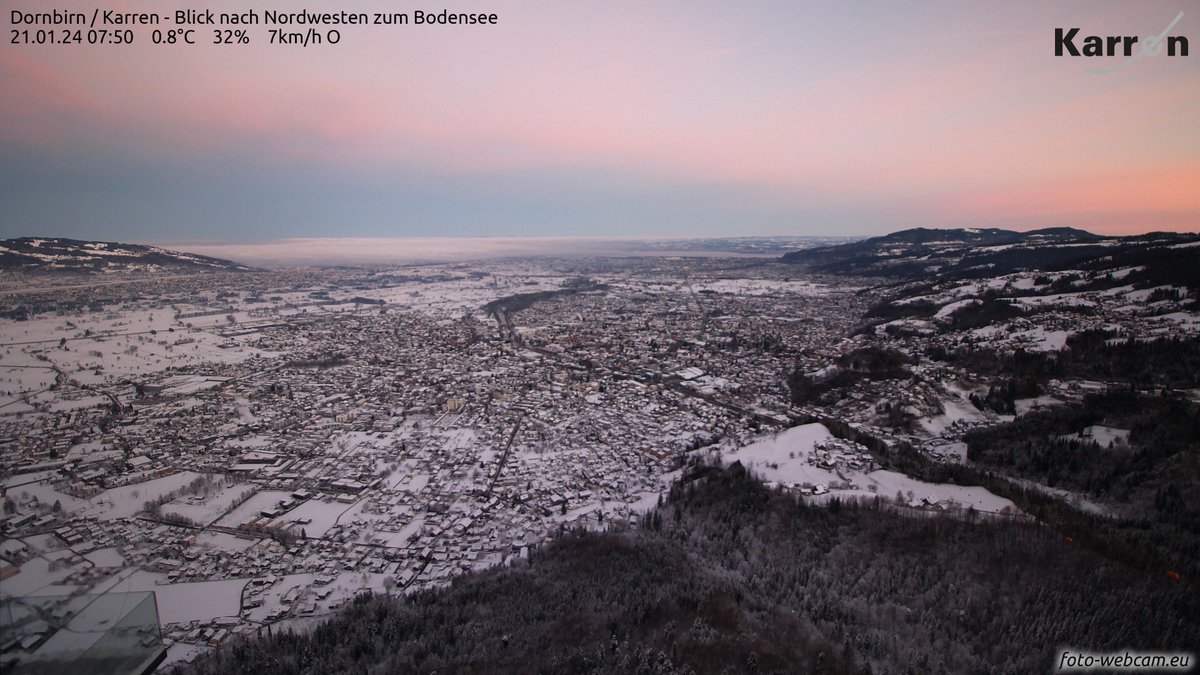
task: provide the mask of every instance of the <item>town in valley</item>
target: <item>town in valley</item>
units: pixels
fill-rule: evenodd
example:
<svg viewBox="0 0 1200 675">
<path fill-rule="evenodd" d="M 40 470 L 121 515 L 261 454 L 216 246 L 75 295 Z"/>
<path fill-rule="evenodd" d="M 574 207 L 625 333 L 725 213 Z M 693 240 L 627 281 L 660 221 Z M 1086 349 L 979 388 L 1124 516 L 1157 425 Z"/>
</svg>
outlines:
<svg viewBox="0 0 1200 675">
<path fill-rule="evenodd" d="M 362 593 L 401 594 L 443 586 L 471 570 L 524 564 L 532 550 L 567 530 L 635 527 L 697 461 L 741 465 L 772 488 L 812 503 L 870 499 L 902 513 L 1037 522 L 1037 516 L 987 487 L 926 480 L 889 461 L 888 448 L 905 447 L 934 464 L 967 464 L 969 434 L 1129 386 L 1121 377 L 1065 373 L 1015 388 L 1013 375 L 972 366 L 964 352 L 1053 358 L 1087 335 L 1107 344 L 1195 339 L 1200 323 L 1194 286 L 1164 278 L 1150 262 L 1121 263 L 1121 254 L 1177 256 L 1200 250 L 1194 235 L 1131 243 L 1060 232 L 996 243 L 974 230 L 943 240 L 917 232 L 839 257 L 814 244 L 783 257 L 758 241 L 745 253 L 656 250 L 651 244 L 639 255 L 536 256 L 436 263 L 263 269 L 159 250 L 118 251 L 107 244 L 28 239 L 5 241 L 6 269 L 0 283 L 0 464 L 3 478 L 0 565 L 6 613 L 37 597 L 49 618 L 80 611 L 76 598 L 154 591 L 167 665 L 192 659 L 235 637 L 318 621 Z M 1056 248 L 1093 247 L 1109 256 L 1053 257 L 1059 264 L 964 267 L 964 257 Z M 1012 477 L 1092 514 L 1118 514 L 1123 506 L 1071 486 Z M 62 638 L 41 618 L 3 639 L 6 661 Z M 1130 429 L 1104 422 L 1073 429 L 1073 442 L 1110 451 L 1130 445 Z M 1149 391 L 1175 388 L 1194 401 L 1198 390 L 1173 382 L 1141 382 Z"/>
</svg>

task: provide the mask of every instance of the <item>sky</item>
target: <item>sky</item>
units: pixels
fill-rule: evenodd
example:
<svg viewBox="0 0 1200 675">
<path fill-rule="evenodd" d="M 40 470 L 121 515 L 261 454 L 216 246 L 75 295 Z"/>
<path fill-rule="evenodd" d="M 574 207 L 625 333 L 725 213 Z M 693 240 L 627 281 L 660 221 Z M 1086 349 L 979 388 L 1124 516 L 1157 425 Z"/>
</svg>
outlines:
<svg viewBox="0 0 1200 675">
<path fill-rule="evenodd" d="M 775 235 L 872 235 L 909 227 L 1079 227 L 1106 234 L 1200 230 L 1200 6 L 1191 0 L 836 1 L 541 0 L 482 2 L 446 0 L 451 12 L 494 11 L 495 26 L 345 26 L 340 44 L 303 47 L 268 44 L 268 26 L 249 26 L 250 45 L 212 45 L 212 29 L 197 29 L 197 45 L 153 45 L 149 26 L 135 28 L 136 45 L 0 45 L 0 235 L 208 244 L 337 237 L 657 237 Z M 1195 55 L 1124 60 L 1055 57 L 1054 28 L 1080 27 L 1080 35 L 1149 35 L 1162 31 L 1183 10 L 1170 34 L 1189 37 Z M 225 0 L 221 1 L 105 0 L 104 9 L 172 13 L 173 9 L 408 12 L 419 7 L 388 0 Z M 90 17 L 96 0 L 2 0 L 5 38 L 11 37 L 11 11 L 80 10 Z"/>
</svg>

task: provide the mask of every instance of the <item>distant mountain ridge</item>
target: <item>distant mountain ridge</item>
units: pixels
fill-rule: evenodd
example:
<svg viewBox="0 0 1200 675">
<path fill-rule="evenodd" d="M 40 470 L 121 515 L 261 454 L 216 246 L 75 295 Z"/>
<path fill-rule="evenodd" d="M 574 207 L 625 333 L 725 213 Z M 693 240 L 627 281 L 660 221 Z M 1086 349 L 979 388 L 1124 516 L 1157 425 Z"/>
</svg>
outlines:
<svg viewBox="0 0 1200 675">
<path fill-rule="evenodd" d="M 1135 257 L 1151 249 L 1168 249 L 1200 240 L 1200 234 L 1164 233 L 1159 232 L 1123 237 L 1107 237 L 1071 227 L 1057 227 L 1022 232 L 993 228 L 970 228 L 948 229 L 913 228 L 846 244 L 800 250 L 782 256 L 784 262 L 806 266 L 816 272 L 870 276 L 888 276 L 911 279 L 936 274 L 943 276 L 989 276 L 1024 269 L 1046 270 L 1093 262 L 1098 258 L 1111 257 L 1115 266 L 1121 259 Z"/>
<path fill-rule="evenodd" d="M 171 250 L 154 246 L 109 242 L 86 241 L 64 238 L 24 237 L 0 240 L 0 271 L 100 273 L 147 271 L 249 271 L 253 268 L 227 260 Z"/>
</svg>

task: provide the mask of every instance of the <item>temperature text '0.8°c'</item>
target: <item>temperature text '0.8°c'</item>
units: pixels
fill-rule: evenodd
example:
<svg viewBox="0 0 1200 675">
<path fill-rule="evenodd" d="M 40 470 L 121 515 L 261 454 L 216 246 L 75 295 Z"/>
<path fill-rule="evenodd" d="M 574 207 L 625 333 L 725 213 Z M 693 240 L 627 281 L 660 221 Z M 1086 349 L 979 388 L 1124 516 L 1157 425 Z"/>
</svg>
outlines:
<svg viewBox="0 0 1200 675">
<path fill-rule="evenodd" d="M 180 43 L 189 44 L 195 44 L 195 30 L 189 29 L 173 29 L 165 30 L 155 29 L 151 35 L 151 39 L 154 44 L 176 44 Z"/>
</svg>

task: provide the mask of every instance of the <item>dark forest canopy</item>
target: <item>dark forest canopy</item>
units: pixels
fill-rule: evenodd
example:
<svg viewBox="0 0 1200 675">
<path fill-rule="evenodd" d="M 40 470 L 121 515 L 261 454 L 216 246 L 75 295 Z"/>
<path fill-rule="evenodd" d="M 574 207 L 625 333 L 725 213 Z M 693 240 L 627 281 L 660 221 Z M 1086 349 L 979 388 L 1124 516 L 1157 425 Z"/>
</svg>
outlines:
<svg viewBox="0 0 1200 675">
<path fill-rule="evenodd" d="M 698 478 L 676 486 L 668 502 L 647 516 L 640 528 L 600 533 L 566 533 L 533 554 L 528 565 L 467 575 L 445 588 L 401 598 L 363 597 L 308 635 L 279 631 L 271 637 L 230 644 L 174 673 L 360 673 L 364 672 L 529 673 L 869 673 L 1022 673 L 1047 671 L 1058 645 L 1102 652 L 1126 648 L 1178 650 L 1200 644 L 1200 597 L 1191 578 L 1174 581 L 1162 572 L 1128 566 L 1075 543 L 1050 527 L 958 517 L 911 517 L 874 505 L 807 506 L 782 493 L 769 490 L 735 464 L 729 469 L 691 472 Z"/>
<path fill-rule="evenodd" d="M 1145 284 L 1174 284 L 1195 289 L 1200 288 L 1200 267 L 1195 264 L 1200 252 L 1195 244 L 1200 238 L 1198 234 L 1157 232 L 1121 237 L 1105 237 L 1074 228 L 1056 228 L 1019 232 L 992 228 L 954 229 L 915 228 L 850 243 L 795 251 L 784 255 L 781 262 L 801 265 L 816 272 L 919 280 L 935 275 L 940 281 L 992 277 L 1020 270 L 1081 270 L 1097 271 L 1139 267 L 1124 283 Z"/>
<path fill-rule="evenodd" d="M 927 354 L 932 358 L 978 374 L 1016 378 L 1029 378 L 1044 382 L 1052 378 L 1060 379 L 1075 378 L 1124 384 L 1131 389 L 1163 388 L 1174 389 L 1200 387 L 1200 337 L 1178 337 L 1143 340 L 1123 338 L 1112 332 L 1101 330 L 1088 330 L 1071 335 L 1061 352 L 1037 352 L 1018 349 L 1002 353 L 992 349 L 971 347 L 949 350 L 938 347 Z"/>
</svg>

